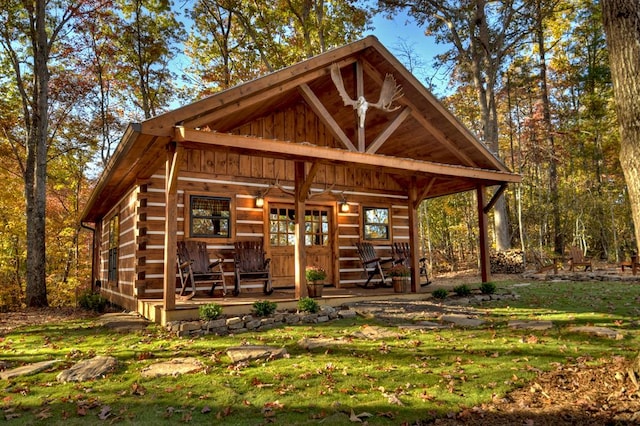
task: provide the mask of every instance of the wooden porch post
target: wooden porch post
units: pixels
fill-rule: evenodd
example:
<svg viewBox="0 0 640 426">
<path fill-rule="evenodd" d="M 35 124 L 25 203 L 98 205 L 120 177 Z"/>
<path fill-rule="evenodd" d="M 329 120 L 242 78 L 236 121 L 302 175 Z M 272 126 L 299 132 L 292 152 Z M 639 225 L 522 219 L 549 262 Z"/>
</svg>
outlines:
<svg viewBox="0 0 640 426">
<path fill-rule="evenodd" d="M 419 246 L 418 217 L 417 210 L 419 201 L 418 200 L 418 195 L 417 182 L 415 176 L 412 176 L 408 191 L 409 225 L 410 249 L 412 254 L 411 257 L 411 292 L 416 293 L 420 290 L 420 285 L 419 256 L 418 251 Z"/>
<path fill-rule="evenodd" d="M 299 299 L 308 295 L 306 284 L 305 272 L 306 264 L 305 229 L 305 210 L 306 192 L 308 189 L 305 179 L 305 163 L 301 161 L 295 161 L 295 218 L 295 239 L 294 256 L 295 266 L 294 270 L 295 278 L 295 297 Z"/>
<path fill-rule="evenodd" d="M 165 227 L 164 250 L 163 304 L 164 311 L 175 310 L 176 278 L 177 212 L 177 194 L 178 172 L 183 156 L 183 146 L 172 143 L 167 146 L 165 181 Z"/>
<path fill-rule="evenodd" d="M 485 185 L 479 185 L 476 190 L 477 196 L 477 205 L 479 229 L 480 263 L 482 282 L 489 282 L 491 279 L 489 252 L 488 229 L 488 223 L 487 214 L 485 211 Z"/>
</svg>

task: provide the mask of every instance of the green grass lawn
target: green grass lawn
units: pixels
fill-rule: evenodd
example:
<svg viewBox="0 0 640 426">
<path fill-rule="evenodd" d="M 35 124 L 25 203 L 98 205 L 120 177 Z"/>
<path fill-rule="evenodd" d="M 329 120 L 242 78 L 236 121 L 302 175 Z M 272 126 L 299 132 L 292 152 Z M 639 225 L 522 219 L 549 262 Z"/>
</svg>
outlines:
<svg viewBox="0 0 640 426">
<path fill-rule="evenodd" d="M 183 423 L 249 425 L 268 424 L 353 424 L 359 419 L 375 425 L 395 425 L 446 415 L 484 402 L 524 385 L 538 373 L 580 357 L 594 362 L 613 355 L 635 358 L 639 344 L 640 285 L 616 282 L 578 283 L 533 282 L 527 286 L 515 286 L 512 282 L 497 283 L 499 291 L 509 287 L 520 296 L 517 300 L 490 302 L 478 307 L 486 324 L 476 329 L 450 329 L 435 331 L 405 331 L 367 319 L 340 320 L 314 325 L 287 326 L 263 332 L 224 337 L 208 336 L 192 339 L 179 339 L 168 334 L 160 327 L 151 327 L 144 332 L 119 334 L 97 326 L 90 320 L 47 324 L 17 330 L 0 337 L 0 360 L 15 364 L 55 359 L 64 360 L 53 369 L 30 376 L 0 381 L 0 411 L 9 424 L 84 425 L 88 423 L 155 425 Z M 97 381 L 64 384 L 56 381 L 57 374 L 74 363 L 97 355 L 110 355 L 119 359 L 116 371 Z M 196 357 L 206 366 L 198 373 L 174 377 L 147 379 L 141 377 L 140 371 L 150 364 L 177 357 Z M 289 358 L 233 365 L 225 353 L 226 348 L 243 344 L 268 345 L 287 348 Z M 591 325 L 614 328 L 626 336 L 621 340 L 611 340 L 570 332 L 569 327 Z M 353 336 L 365 325 L 388 327 L 401 334 L 401 338 L 375 341 Z M 344 345 L 307 351 L 296 344 L 302 337 L 329 337 L 347 339 Z M 508 321 L 517 320 L 552 320 L 555 326 L 547 331 L 513 330 L 507 326 Z"/>
</svg>

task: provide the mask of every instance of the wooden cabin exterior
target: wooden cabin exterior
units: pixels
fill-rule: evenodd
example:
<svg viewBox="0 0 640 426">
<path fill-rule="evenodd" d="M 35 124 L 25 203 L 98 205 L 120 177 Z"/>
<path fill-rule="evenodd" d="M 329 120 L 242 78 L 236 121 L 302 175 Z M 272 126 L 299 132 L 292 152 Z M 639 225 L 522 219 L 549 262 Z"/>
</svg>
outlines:
<svg viewBox="0 0 640 426">
<path fill-rule="evenodd" d="M 179 240 L 205 241 L 212 257 L 223 257 L 227 287 L 233 287 L 233 243 L 242 240 L 263 240 L 271 265 L 274 287 L 293 287 L 298 298 L 306 295 L 304 269 L 307 264 L 325 267 L 328 282 L 339 288 L 363 284 L 366 279 L 354 245 L 359 241 L 371 241 L 382 254 L 389 255 L 393 242 L 407 242 L 418 252 L 417 208 L 422 199 L 471 190 L 478 192 L 484 279 L 488 279 L 486 214 L 493 202 L 485 199 L 486 187 L 504 188 L 505 184 L 520 181 L 470 133 L 373 37 L 369 37 L 135 125 L 130 125 L 95 188 L 83 213 L 83 222 L 95 224 L 93 281 L 99 283 L 103 295 L 124 308 L 136 310 L 140 299 L 162 299 L 165 311 L 175 310 L 176 245 Z M 331 67 L 339 70 L 345 90 L 353 100 L 361 95 L 371 103 L 379 97 L 387 74 L 392 75 L 403 94 L 384 109 L 370 106 L 364 119 L 342 99 Z M 417 262 L 414 268 L 412 291 L 419 292 Z M 241 291 L 254 291 L 259 298 L 262 286 Z M 206 286 L 198 289 L 203 295 L 209 290 Z"/>
</svg>

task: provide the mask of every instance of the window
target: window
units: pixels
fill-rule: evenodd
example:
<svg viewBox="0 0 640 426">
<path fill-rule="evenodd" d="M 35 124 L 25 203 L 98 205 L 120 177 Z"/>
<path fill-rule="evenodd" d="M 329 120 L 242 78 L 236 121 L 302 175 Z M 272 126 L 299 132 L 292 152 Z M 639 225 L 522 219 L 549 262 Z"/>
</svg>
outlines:
<svg viewBox="0 0 640 426">
<path fill-rule="evenodd" d="M 116 215 L 110 219 L 109 224 L 108 258 L 108 263 L 107 267 L 108 271 L 108 282 L 112 282 L 117 284 L 118 278 L 118 270 L 117 266 L 118 262 L 119 233 L 119 216 Z"/>
<path fill-rule="evenodd" d="M 363 225 L 364 231 L 364 240 L 389 240 L 389 208 L 364 207 L 363 211 L 364 221 Z"/>
<path fill-rule="evenodd" d="M 192 195 L 190 198 L 190 237 L 227 238 L 230 236 L 230 199 L 217 197 L 199 196 Z"/>
<path fill-rule="evenodd" d="M 270 237 L 270 245 L 282 247 L 295 245 L 295 210 L 291 208 L 279 208 L 275 207 L 270 209 L 269 217 Z M 329 212 L 326 210 L 320 210 L 310 209 L 305 211 L 305 246 L 327 246 L 329 243 Z"/>
</svg>

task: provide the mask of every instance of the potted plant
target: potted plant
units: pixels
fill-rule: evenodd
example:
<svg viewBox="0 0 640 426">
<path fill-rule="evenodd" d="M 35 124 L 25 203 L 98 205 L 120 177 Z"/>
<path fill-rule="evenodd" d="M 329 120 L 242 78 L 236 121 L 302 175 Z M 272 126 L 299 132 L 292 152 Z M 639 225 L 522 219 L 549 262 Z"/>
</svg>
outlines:
<svg viewBox="0 0 640 426">
<path fill-rule="evenodd" d="M 408 292 L 408 288 L 410 283 L 410 278 L 411 272 L 410 268 L 401 263 L 396 264 L 387 271 L 387 275 L 392 277 L 394 292 L 399 293 L 404 293 Z"/>
<path fill-rule="evenodd" d="M 327 275 L 325 270 L 322 267 L 313 265 L 315 266 L 307 266 L 305 272 L 305 276 L 307 280 L 307 287 L 308 293 L 310 297 L 322 297 L 322 290 L 324 286 L 323 280 L 325 280 Z"/>
</svg>

